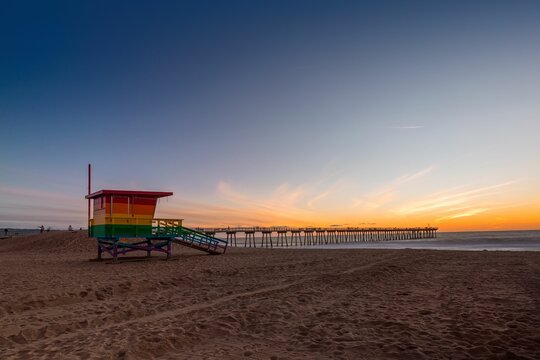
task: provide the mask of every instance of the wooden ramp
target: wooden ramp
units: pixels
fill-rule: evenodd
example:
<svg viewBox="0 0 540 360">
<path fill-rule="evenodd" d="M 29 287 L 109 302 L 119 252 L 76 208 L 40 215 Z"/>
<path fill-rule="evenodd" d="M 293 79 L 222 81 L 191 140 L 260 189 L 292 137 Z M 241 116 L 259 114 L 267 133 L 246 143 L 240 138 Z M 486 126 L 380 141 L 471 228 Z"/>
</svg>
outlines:
<svg viewBox="0 0 540 360">
<path fill-rule="evenodd" d="M 215 255 L 224 254 L 226 250 L 228 245 L 227 241 L 210 236 L 204 233 L 193 230 L 188 228 L 182 227 L 179 232 L 179 236 L 175 237 L 172 241 L 175 243 L 209 253 L 210 254 Z"/>
</svg>

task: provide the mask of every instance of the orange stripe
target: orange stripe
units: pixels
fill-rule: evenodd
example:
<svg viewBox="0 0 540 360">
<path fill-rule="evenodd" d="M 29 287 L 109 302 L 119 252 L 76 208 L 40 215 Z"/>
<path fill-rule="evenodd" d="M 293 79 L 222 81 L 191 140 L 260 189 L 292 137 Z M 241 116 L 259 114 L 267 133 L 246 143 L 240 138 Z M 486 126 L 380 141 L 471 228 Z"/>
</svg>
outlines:
<svg viewBox="0 0 540 360">
<path fill-rule="evenodd" d="M 155 209 L 154 207 L 148 206 L 135 205 L 130 208 L 130 212 L 128 212 L 128 207 L 124 205 L 119 205 L 117 208 L 116 204 L 113 204 L 113 211 L 112 215 L 115 216 L 118 214 L 127 214 L 136 216 L 143 215 L 147 215 L 151 216 L 154 215 Z M 103 212 L 110 216 L 110 211 Z"/>
<path fill-rule="evenodd" d="M 134 204 L 139 205 L 143 205 L 156 207 L 157 199 L 153 198 L 147 198 L 135 197 L 134 200 Z"/>
<path fill-rule="evenodd" d="M 155 212 L 155 207 L 151 206 L 138 205 L 134 205 L 132 211 L 135 216 L 140 215 L 149 215 L 153 216 Z"/>
<path fill-rule="evenodd" d="M 93 219 L 93 225 L 99 225 L 120 224 L 143 225 L 147 226 L 152 224 L 152 218 L 144 218 L 124 217 L 101 217 Z"/>
</svg>

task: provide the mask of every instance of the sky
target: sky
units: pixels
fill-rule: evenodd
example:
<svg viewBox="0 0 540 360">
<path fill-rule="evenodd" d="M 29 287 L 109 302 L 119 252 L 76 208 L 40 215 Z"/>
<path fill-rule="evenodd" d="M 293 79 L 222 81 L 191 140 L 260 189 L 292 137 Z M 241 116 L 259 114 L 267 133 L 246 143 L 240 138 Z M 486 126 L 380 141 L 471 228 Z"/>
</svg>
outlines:
<svg viewBox="0 0 540 360">
<path fill-rule="evenodd" d="M 309 1 L 2 1 L 0 20 L 0 227 L 28 228 L 43 225 L 58 228 L 86 225 L 87 163 L 93 166 L 92 190 L 119 189 L 174 191 L 174 195 L 159 202 L 156 217 L 183 218 L 187 226 L 287 225 L 292 226 L 437 226 L 441 231 L 540 229 L 540 1 Z"/>
</svg>

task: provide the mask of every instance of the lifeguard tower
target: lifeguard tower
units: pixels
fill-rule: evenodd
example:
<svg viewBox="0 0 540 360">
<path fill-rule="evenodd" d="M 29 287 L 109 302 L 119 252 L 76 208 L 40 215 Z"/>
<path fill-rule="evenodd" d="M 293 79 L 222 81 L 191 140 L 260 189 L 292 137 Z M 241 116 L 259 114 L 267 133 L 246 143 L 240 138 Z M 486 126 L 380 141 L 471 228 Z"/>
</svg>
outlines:
<svg viewBox="0 0 540 360">
<path fill-rule="evenodd" d="M 89 236 L 97 239 L 98 259 L 101 259 L 104 252 L 109 253 L 116 262 L 119 255 L 135 251 L 146 251 L 147 256 L 151 257 L 151 251 L 165 253 L 168 260 L 171 256 L 172 242 L 176 243 L 203 251 L 213 255 L 226 253 L 227 245 L 226 241 L 186 228 L 182 226 L 182 219 L 160 219 L 154 218 L 156 206 L 160 198 L 171 196 L 172 192 L 137 191 L 125 190 L 102 190 L 88 194 L 85 198 L 89 200 L 89 215 L 88 222 Z M 93 216 L 90 218 L 90 201 L 93 201 Z M 129 240 L 135 238 L 145 240 Z"/>
</svg>

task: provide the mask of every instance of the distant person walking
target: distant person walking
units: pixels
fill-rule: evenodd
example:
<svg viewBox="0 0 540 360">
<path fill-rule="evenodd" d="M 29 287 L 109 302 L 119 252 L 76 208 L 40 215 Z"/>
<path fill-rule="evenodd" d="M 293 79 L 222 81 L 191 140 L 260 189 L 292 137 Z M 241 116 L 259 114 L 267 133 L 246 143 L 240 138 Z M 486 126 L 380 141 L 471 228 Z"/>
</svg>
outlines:
<svg viewBox="0 0 540 360">
<path fill-rule="evenodd" d="M 4 234 L 6 237 L 8 233 L 8 229 L 6 227 L 4 230 Z"/>
<path fill-rule="evenodd" d="M 69 225 L 68 230 L 69 231 L 73 231 L 73 229 L 71 225 Z"/>
<path fill-rule="evenodd" d="M 44 232 L 45 229 L 43 225 L 41 225 L 40 228 L 40 234 Z"/>
</svg>

